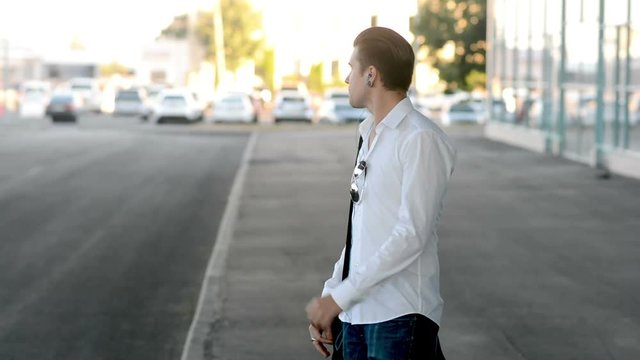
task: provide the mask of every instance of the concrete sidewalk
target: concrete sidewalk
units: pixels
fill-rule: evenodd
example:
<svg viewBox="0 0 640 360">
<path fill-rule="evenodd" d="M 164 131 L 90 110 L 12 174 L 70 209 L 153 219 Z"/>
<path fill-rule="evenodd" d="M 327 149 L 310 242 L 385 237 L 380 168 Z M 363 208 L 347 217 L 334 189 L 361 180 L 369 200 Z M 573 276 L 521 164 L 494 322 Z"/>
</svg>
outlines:
<svg viewBox="0 0 640 360">
<path fill-rule="evenodd" d="M 585 360 L 640 359 L 640 182 L 619 177 L 598 181 L 592 168 L 565 160 L 532 153 L 482 138 L 481 131 L 466 129 L 450 131 L 459 149 L 459 159 L 447 199 L 440 233 L 441 277 L 446 306 L 440 335 L 447 359 L 504 359 Z M 318 295 L 344 244 L 348 203 L 347 188 L 356 146 L 355 127 L 336 128 L 292 129 L 260 132 L 252 154 L 227 259 L 219 318 L 210 324 L 204 359 L 320 359 L 308 340 L 305 306 L 310 297 Z"/>
</svg>

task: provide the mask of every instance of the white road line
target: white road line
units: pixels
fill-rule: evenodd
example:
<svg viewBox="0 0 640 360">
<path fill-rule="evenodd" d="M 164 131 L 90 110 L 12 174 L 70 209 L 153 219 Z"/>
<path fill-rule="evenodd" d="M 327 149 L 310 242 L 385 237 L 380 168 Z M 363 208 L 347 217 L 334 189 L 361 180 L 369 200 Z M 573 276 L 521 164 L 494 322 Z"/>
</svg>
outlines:
<svg viewBox="0 0 640 360">
<path fill-rule="evenodd" d="M 257 132 L 253 131 L 245 150 L 231 189 L 223 217 L 220 223 L 214 248 L 208 263 L 207 270 L 202 285 L 197 306 L 183 349 L 181 360 L 204 360 L 204 343 L 210 330 L 210 322 L 218 319 L 221 315 L 223 296 L 222 290 L 223 276 L 226 270 L 226 261 L 236 222 L 240 201 L 249 164 L 257 139 Z"/>
</svg>

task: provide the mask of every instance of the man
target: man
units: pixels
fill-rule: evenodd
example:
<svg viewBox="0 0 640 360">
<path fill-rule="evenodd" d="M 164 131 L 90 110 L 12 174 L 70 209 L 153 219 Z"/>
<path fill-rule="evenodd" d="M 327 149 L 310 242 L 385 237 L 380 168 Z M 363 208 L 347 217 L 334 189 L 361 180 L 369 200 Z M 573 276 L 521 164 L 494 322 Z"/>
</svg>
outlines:
<svg viewBox="0 0 640 360">
<path fill-rule="evenodd" d="M 414 68 L 414 53 L 409 43 L 397 33 L 387 28 L 373 27 L 365 30 L 356 37 L 350 62 L 351 70 L 345 81 L 349 87 L 350 104 L 357 108 L 367 107 L 371 115 L 360 124 L 361 146 L 359 150 L 350 188 L 352 207 L 347 245 L 335 266 L 332 277 L 326 281 L 321 297 L 312 299 L 306 309 L 310 322 L 309 331 L 313 345 L 324 356 L 330 355 L 326 345 L 333 344 L 334 336 L 331 325 L 337 315 L 342 321 L 342 340 L 337 337 L 334 352 L 342 345 L 344 359 L 444 359 L 437 336 L 443 308 L 439 287 L 438 238 L 436 233 L 447 185 L 454 168 L 456 152 L 449 139 L 437 125 L 416 110 L 407 96 Z"/>
</svg>

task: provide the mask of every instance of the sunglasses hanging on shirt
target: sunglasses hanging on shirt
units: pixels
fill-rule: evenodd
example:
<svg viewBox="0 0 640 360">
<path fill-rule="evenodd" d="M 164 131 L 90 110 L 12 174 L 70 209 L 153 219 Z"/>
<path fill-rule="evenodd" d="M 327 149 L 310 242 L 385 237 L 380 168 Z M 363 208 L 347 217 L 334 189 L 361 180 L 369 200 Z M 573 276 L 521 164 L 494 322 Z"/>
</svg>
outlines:
<svg viewBox="0 0 640 360">
<path fill-rule="evenodd" d="M 362 160 L 355 166 L 352 177 L 349 192 L 352 200 L 354 204 L 359 204 L 362 200 L 363 185 L 361 180 L 364 180 L 366 173 L 367 164 L 366 161 Z"/>
</svg>

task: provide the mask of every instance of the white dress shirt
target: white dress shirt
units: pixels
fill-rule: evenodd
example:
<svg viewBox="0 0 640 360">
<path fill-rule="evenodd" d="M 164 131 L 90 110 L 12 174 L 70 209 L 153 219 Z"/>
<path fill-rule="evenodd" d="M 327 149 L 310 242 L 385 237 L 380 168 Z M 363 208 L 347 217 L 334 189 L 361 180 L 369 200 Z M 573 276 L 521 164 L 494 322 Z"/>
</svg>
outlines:
<svg viewBox="0 0 640 360">
<path fill-rule="evenodd" d="M 357 160 L 366 160 L 367 170 L 358 186 L 362 189 L 360 204 L 354 204 L 352 219 L 352 245 L 349 275 L 345 281 L 341 280 L 345 249 L 335 265 L 332 277 L 325 282 L 323 296 L 330 294 L 343 311 L 340 315 L 340 320 L 354 324 L 378 323 L 411 313 L 423 314 L 439 325 L 441 320 L 443 305 L 439 287 L 439 266 L 437 250 L 438 237 L 436 231 L 448 182 L 454 168 L 456 152 L 449 139 L 438 126 L 415 109 L 409 99 L 405 98 L 396 105 L 376 127 L 376 137 L 369 148 L 369 135 L 374 122 L 371 116 L 360 124 L 359 131 L 364 141 Z"/>
</svg>

